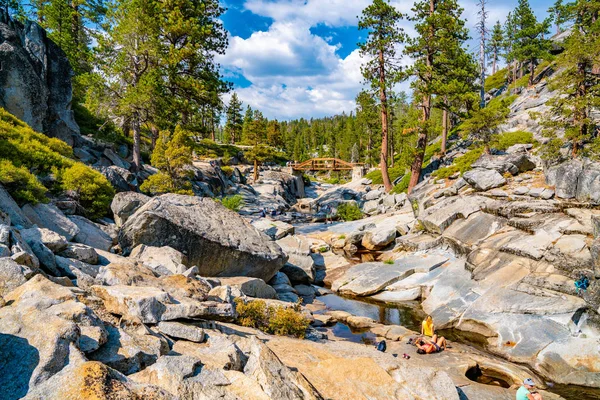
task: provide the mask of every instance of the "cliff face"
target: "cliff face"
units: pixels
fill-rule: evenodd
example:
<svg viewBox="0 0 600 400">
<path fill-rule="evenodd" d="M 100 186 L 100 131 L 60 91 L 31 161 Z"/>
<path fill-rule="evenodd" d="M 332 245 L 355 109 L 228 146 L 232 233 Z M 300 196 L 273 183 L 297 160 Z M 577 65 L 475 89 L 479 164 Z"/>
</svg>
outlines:
<svg viewBox="0 0 600 400">
<path fill-rule="evenodd" d="M 6 15 L 0 12 L 0 106 L 28 124 L 34 129 L 52 137 L 56 137 L 73 146 L 74 136 L 79 135 L 79 128 L 75 121 L 73 111 L 71 110 L 72 94 L 71 79 L 73 71 L 63 51 L 47 37 L 46 32 L 37 24 L 29 21 L 24 24 L 9 19 Z"/>
</svg>

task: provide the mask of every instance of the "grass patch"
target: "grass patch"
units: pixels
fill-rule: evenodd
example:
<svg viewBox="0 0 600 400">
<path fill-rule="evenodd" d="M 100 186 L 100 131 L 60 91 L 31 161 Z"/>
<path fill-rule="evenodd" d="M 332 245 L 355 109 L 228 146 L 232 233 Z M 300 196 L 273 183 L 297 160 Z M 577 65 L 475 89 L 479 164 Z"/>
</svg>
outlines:
<svg viewBox="0 0 600 400">
<path fill-rule="evenodd" d="M 376 185 L 379 184 L 383 184 L 381 170 L 377 169 L 377 170 L 372 171 L 365 175 L 365 178 L 372 180 L 372 184 Z M 388 168 L 388 173 L 389 177 L 392 182 L 404 174 L 405 170 L 404 167 L 396 166 L 397 167 Z"/>
<path fill-rule="evenodd" d="M 72 190 L 78 193 L 81 205 L 86 209 L 92 218 L 104 215 L 109 207 L 114 191 L 106 178 L 98 172 L 87 166 L 72 159 L 73 155 L 71 146 L 60 140 L 48 137 L 31 129 L 28 125 L 13 116 L 0 107 L 0 159 L 1 163 L 0 180 L 9 192 L 19 204 L 43 202 L 47 201 L 46 194 L 49 189 L 54 193 L 58 193 L 64 190 Z M 39 179 L 44 177 L 50 177 L 50 179 Z M 41 184 L 46 181 L 46 185 Z"/>
<path fill-rule="evenodd" d="M 216 201 L 220 201 L 222 205 L 231 210 L 237 212 L 245 205 L 242 195 L 234 195 L 232 196 L 228 196 L 223 198 L 219 200 Z"/>
<path fill-rule="evenodd" d="M 516 144 L 537 144 L 531 132 L 523 131 L 516 131 L 514 132 L 506 132 L 499 134 L 495 136 L 491 143 L 491 147 L 503 151 Z"/>
<path fill-rule="evenodd" d="M 507 71 L 506 67 L 505 69 L 498 70 L 495 74 L 491 75 L 486 78 L 484 87 L 486 93 L 493 89 L 499 89 L 506 83 L 507 79 Z"/>
<path fill-rule="evenodd" d="M 394 260 L 386 260 L 382 263 L 389 265 L 391 265 L 395 264 L 395 261 Z"/>
<path fill-rule="evenodd" d="M 410 182 L 411 174 L 410 172 L 407 172 L 402 179 L 398 184 L 394 186 L 390 193 L 394 194 L 398 194 L 406 192 L 408 188 Z"/>
<path fill-rule="evenodd" d="M 259 329 L 268 333 L 283 336 L 291 336 L 299 338 L 304 338 L 306 330 L 309 325 L 309 320 L 300 312 L 300 302 L 291 308 L 285 308 L 281 306 L 268 306 L 264 300 L 254 300 L 246 303 L 242 300 L 238 298 L 235 300 L 239 323 L 244 326 Z"/>
<path fill-rule="evenodd" d="M 471 165 L 483 154 L 483 147 L 478 147 L 470 150 L 462 156 L 458 157 L 454 160 L 454 164 L 450 166 L 441 168 L 433 172 L 431 175 L 439 179 L 444 179 L 449 177 L 453 175 L 458 172 L 462 175 L 467 171 L 471 169 Z"/>
<path fill-rule="evenodd" d="M 337 214 L 342 220 L 347 221 L 353 221 L 361 219 L 363 216 L 362 212 L 358 206 L 354 203 L 343 203 L 338 206 L 337 210 Z"/>
</svg>

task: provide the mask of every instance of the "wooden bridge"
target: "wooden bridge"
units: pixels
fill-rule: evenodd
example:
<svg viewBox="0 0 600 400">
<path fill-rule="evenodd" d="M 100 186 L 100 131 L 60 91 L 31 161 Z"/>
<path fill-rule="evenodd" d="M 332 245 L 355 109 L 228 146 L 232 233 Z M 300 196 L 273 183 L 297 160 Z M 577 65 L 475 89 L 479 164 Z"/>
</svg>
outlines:
<svg viewBox="0 0 600 400">
<path fill-rule="evenodd" d="M 351 171 L 356 167 L 361 167 L 364 165 L 360 163 L 350 163 L 339 159 L 333 158 L 315 158 L 308 160 L 301 163 L 293 163 L 290 165 L 293 170 L 298 171 L 343 171 L 347 170 Z"/>
</svg>

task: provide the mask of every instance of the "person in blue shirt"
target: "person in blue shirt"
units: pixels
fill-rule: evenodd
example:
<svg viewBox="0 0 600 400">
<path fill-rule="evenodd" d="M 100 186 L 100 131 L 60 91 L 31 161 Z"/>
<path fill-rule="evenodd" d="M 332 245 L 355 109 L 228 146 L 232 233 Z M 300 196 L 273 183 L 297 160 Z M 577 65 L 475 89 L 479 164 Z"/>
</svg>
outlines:
<svg viewBox="0 0 600 400">
<path fill-rule="evenodd" d="M 524 380 L 522 387 L 521 385 L 516 394 L 516 400 L 543 400 L 542 396 L 535 390 L 535 386 L 534 382 L 530 377 Z"/>
</svg>

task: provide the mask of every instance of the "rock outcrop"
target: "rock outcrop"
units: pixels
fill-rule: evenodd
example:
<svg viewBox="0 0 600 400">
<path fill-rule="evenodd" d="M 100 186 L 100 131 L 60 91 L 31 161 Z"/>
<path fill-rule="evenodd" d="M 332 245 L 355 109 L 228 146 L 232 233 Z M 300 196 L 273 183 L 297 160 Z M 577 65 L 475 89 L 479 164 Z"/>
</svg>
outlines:
<svg viewBox="0 0 600 400">
<path fill-rule="evenodd" d="M 72 101 L 71 79 L 73 72 L 64 52 L 54 43 L 48 39 L 45 31 L 36 23 L 28 21 L 24 24 L 7 18 L 3 10 L 0 14 L 0 82 L 0 106 L 26 123 L 35 130 L 60 139 L 73 146 L 79 134 L 79 128 L 74 119 L 74 115 L 71 109 Z"/>
<path fill-rule="evenodd" d="M 287 260 L 280 248 L 265 235 L 259 232 L 237 214 L 227 209 L 211 199 L 190 197 L 181 195 L 163 195 L 154 198 L 139 209 L 129 218 L 120 231 L 119 242 L 124 251 L 128 252 L 138 245 L 143 244 L 156 247 L 169 246 L 187 255 L 188 266 L 197 265 L 202 276 L 250 276 L 260 278 L 266 281 L 270 280 Z"/>
</svg>

